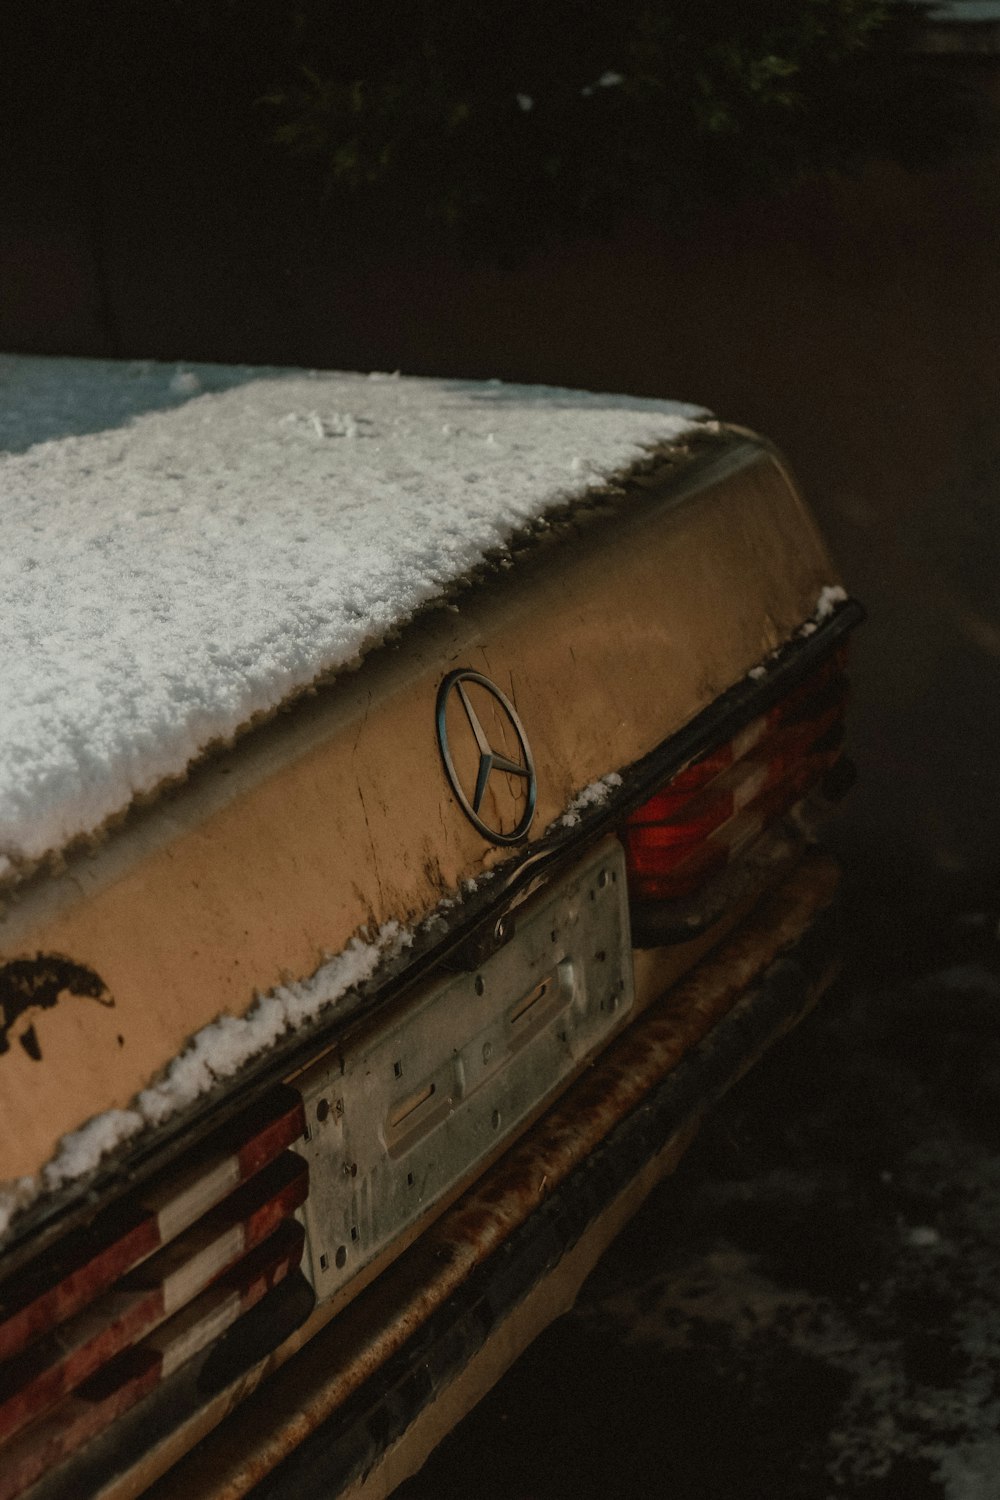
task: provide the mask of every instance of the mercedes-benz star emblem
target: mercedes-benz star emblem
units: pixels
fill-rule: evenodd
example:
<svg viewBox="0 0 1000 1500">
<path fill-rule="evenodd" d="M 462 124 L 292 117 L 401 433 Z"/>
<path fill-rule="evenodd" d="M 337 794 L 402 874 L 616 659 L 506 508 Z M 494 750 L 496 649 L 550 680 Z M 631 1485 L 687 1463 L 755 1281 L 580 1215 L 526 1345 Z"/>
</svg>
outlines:
<svg viewBox="0 0 1000 1500">
<path fill-rule="evenodd" d="M 457 670 L 448 674 L 441 684 L 437 699 L 437 732 L 439 745 L 448 779 L 463 811 L 478 830 L 491 841 L 500 845 L 513 845 L 522 841 L 531 823 L 535 809 L 537 788 L 533 759 L 523 727 L 511 702 L 487 677 L 473 670 Z M 526 801 L 516 826 L 509 830 L 491 826 L 480 814 L 490 781 L 496 772 L 517 778 L 526 782 Z M 478 751 L 478 766 L 471 798 L 461 782 L 449 742 L 447 711 L 453 691 L 457 695 Z M 502 716 L 512 728 L 519 746 L 520 759 L 515 760 L 492 746 L 468 691 L 469 685 L 481 689 L 494 700 Z"/>
</svg>

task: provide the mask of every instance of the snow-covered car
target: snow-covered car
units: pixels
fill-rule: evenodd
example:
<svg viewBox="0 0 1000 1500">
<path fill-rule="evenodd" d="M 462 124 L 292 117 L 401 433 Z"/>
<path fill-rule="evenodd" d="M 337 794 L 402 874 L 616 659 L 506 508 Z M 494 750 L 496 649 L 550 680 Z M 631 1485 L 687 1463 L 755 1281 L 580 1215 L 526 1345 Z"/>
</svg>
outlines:
<svg viewBox="0 0 1000 1500">
<path fill-rule="evenodd" d="M 849 779 L 842 748 L 845 640 L 859 617 L 781 460 L 767 443 L 690 405 L 548 388 L 301 371 L 11 358 L 0 360 L 0 576 L 0 1500 L 95 1496 L 387 1494 L 572 1297 L 603 1248 L 683 1151 L 706 1108 L 813 1003 L 832 971 L 835 864 L 812 844 L 814 824 Z"/>
</svg>

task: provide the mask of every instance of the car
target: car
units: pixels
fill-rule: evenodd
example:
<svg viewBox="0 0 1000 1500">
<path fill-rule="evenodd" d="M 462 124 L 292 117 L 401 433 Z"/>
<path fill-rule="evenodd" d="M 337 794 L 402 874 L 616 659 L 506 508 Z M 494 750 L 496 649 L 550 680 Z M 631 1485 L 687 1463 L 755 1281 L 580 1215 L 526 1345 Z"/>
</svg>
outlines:
<svg viewBox="0 0 1000 1500">
<path fill-rule="evenodd" d="M 853 775 L 844 751 L 847 640 L 863 613 L 847 595 L 784 461 L 767 441 L 689 404 L 543 387 L 384 375 L 8 356 L 0 365 L 6 407 L 3 708 L 0 723 L 0 1500 L 72 1497 L 388 1494 L 572 1298 L 602 1250 L 681 1155 L 711 1104 L 816 1001 L 836 969 L 836 867 L 814 836 Z"/>
</svg>

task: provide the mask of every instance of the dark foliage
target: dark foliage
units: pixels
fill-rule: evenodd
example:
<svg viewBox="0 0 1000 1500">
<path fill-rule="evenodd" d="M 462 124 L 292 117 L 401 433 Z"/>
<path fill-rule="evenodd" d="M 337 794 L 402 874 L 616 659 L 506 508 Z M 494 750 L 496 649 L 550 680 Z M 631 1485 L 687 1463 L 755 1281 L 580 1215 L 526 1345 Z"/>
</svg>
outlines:
<svg viewBox="0 0 1000 1500">
<path fill-rule="evenodd" d="M 234 188 L 260 182 L 304 221 L 351 204 L 347 216 L 381 234 L 445 228 L 466 243 L 498 250 L 535 245 L 557 235 L 607 229 L 631 212 L 673 223 L 707 198 L 774 191 L 803 178 L 889 156 L 910 166 L 932 161 L 975 135 L 974 108 L 957 71 L 922 55 L 913 45 L 923 21 L 919 5 L 867 0 L 563 0 L 533 6 L 508 0 L 372 0 L 354 7 L 323 0 L 95 0 L 37 0 L 8 21 L 0 102 L 0 154 L 38 155 L 39 123 L 92 184 L 124 159 L 148 161 L 151 177 L 170 172 L 172 159 L 198 157 L 200 172 L 232 175 Z"/>
<path fill-rule="evenodd" d="M 870 0 L 659 0 L 619 0 L 613 5 L 561 0 L 534 7 L 503 0 L 440 0 L 433 6 L 371 0 L 360 11 L 315 0 L 298 5 L 288 55 L 294 66 L 268 94 L 280 143 L 317 164 L 328 189 L 353 191 L 492 243 L 535 241 L 560 231 L 607 227 L 629 210 L 662 218 L 684 212 L 706 196 L 772 190 L 809 175 L 857 166 L 877 156 L 913 165 L 934 159 L 971 134 L 971 110 L 952 78 L 931 66 L 912 45 L 923 22 L 919 8 Z"/>
</svg>

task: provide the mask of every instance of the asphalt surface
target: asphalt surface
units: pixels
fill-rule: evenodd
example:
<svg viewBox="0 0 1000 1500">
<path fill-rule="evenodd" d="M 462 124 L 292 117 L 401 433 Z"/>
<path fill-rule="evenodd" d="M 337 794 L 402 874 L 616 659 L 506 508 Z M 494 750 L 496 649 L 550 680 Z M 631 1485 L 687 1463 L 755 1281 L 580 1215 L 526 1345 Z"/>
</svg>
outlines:
<svg viewBox="0 0 1000 1500">
<path fill-rule="evenodd" d="M 728 1097 L 683 1161 L 598 1266 L 573 1311 L 545 1334 L 398 1494 L 404 1499 L 583 1500 L 590 1496 L 760 1500 L 992 1500 L 1000 1494 L 1000 937 L 996 905 L 959 895 L 949 910 L 878 912 L 859 891 L 847 927 L 851 935 L 843 977 L 818 1010 Z"/>
</svg>

